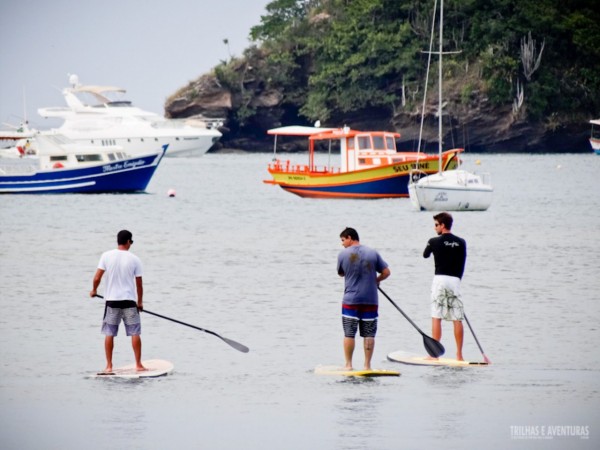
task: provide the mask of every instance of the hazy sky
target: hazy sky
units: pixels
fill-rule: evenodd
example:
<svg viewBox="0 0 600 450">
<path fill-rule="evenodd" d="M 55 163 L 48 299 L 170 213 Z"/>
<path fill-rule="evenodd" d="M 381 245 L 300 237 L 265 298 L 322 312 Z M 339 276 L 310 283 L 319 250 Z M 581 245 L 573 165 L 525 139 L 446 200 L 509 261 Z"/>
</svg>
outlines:
<svg viewBox="0 0 600 450">
<path fill-rule="evenodd" d="M 164 115 L 164 101 L 178 89 L 229 57 L 229 52 L 238 57 L 249 44 L 248 36 L 251 27 L 260 24 L 260 17 L 265 14 L 265 6 L 272 0 L 0 0 L 0 128 L 5 128 L 5 122 L 17 125 L 24 115 L 25 103 L 27 120 L 36 128 L 47 128 L 51 123 L 37 115 L 37 108 L 49 106 L 65 106 L 60 90 L 68 85 L 68 74 L 77 74 L 81 84 L 111 85 L 127 89 L 127 97 L 135 106 Z M 229 49 L 223 42 L 224 38 L 229 40 Z"/>
</svg>

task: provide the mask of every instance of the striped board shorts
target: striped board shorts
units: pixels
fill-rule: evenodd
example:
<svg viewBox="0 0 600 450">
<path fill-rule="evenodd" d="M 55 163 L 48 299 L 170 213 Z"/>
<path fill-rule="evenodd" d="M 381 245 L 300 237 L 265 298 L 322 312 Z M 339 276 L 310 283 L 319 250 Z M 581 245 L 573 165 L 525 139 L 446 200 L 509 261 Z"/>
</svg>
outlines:
<svg viewBox="0 0 600 450">
<path fill-rule="evenodd" d="M 345 337 L 354 338 L 356 333 L 359 329 L 361 337 L 375 337 L 377 331 L 378 305 L 366 304 L 352 305 L 342 304 L 342 321 Z"/>
<path fill-rule="evenodd" d="M 101 331 L 105 336 L 117 336 L 120 323 L 122 319 L 125 326 L 126 334 L 128 336 L 141 335 L 141 322 L 139 312 L 134 301 L 120 301 L 120 302 L 107 302 L 105 308 Z M 112 303 L 116 306 L 108 306 Z"/>
</svg>

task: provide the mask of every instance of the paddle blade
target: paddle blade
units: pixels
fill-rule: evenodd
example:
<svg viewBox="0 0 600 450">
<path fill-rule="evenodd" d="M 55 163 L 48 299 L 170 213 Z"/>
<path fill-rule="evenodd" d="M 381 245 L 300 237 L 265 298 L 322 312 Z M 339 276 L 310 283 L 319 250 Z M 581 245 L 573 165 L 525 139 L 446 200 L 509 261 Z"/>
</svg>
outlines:
<svg viewBox="0 0 600 450">
<path fill-rule="evenodd" d="M 437 358 L 441 356 L 445 353 L 445 349 L 442 344 L 438 341 L 428 336 L 423 334 L 423 340 L 425 348 L 428 354 L 432 357 Z"/>
<path fill-rule="evenodd" d="M 249 348 L 242 344 L 237 342 L 230 339 L 219 336 L 220 338 L 221 339 L 233 348 L 239 351 L 244 353 L 248 353 L 249 352 Z"/>
</svg>

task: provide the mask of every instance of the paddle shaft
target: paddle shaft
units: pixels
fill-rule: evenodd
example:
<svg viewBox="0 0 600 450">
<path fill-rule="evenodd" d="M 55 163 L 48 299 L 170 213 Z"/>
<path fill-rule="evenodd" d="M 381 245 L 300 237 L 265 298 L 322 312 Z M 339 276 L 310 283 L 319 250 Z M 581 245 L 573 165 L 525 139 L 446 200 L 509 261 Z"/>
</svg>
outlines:
<svg viewBox="0 0 600 450">
<path fill-rule="evenodd" d="M 475 340 L 477 345 L 479 348 L 481 353 L 484 358 L 484 360 L 487 364 L 491 364 L 491 362 L 485 354 L 479 341 L 466 315 L 464 313 L 464 317 L 471 332 Z"/>
<path fill-rule="evenodd" d="M 141 311 L 170 321 L 202 331 L 215 336 L 222 340 L 229 345 L 237 350 L 246 353 L 250 350 L 246 346 L 230 339 L 221 336 L 217 333 L 213 331 L 209 330 L 190 324 L 169 317 L 150 311 L 146 309 L 142 309 Z M 96 296 L 103 299 L 104 297 L 100 295 L 96 294 Z"/>
</svg>

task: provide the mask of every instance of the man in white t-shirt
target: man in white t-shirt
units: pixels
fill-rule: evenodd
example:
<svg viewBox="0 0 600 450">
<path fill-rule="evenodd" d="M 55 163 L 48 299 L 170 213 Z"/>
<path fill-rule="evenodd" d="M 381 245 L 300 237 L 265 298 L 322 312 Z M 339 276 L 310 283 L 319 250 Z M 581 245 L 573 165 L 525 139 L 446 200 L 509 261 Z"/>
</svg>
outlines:
<svg viewBox="0 0 600 450">
<path fill-rule="evenodd" d="M 105 335 L 105 341 L 106 367 L 103 373 L 109 374 L 113 371 L 112 359 L 114 344 L 114 338 L 117 334 L 121 319 L 124 323 L 127 336 L 131 336 L 137 371 L 146 370 L 141 361 L 141 324 L 139 311 L 143 310 L 143 296 L 142 267 L 141 260 L 129 250 L 133 243 L 132 234 L 129 230 L 120 230 L 117 236 L 118 248 L 102 253 L 93 281 L 93 287 L 90 293 L 90 297 L 96 296 L 98 287 L 105 273 L 107 274 L 105 292 L 105 309 L 101 332 Z"/>
</svg>

